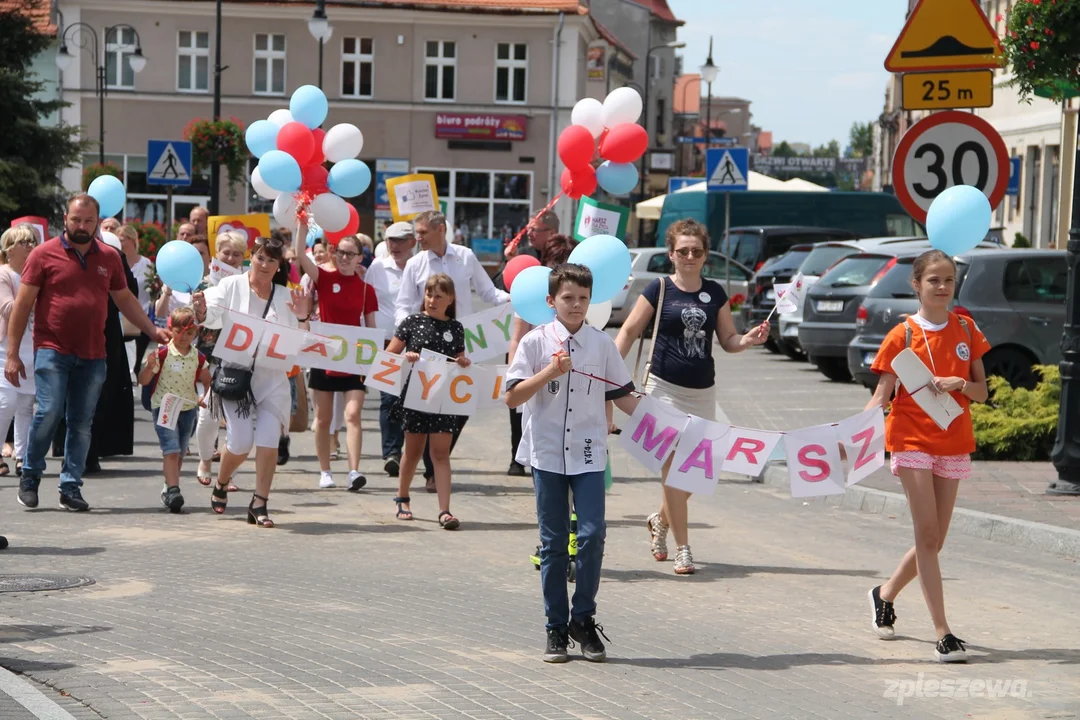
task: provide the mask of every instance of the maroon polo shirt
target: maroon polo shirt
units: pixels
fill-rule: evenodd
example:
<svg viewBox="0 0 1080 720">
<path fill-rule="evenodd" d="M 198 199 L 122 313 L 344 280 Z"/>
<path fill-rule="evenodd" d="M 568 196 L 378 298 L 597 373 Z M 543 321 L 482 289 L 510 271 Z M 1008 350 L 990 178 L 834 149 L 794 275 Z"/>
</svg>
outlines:
<svg viewBox="0 0 1080 720">
<path fill-rule="evenodd" d="M 22 271 L 21 282 L 39 288 L 34 313 L 34 349 L 48 348 L 63 354 L 89 360 L 106 358 L 104 332 L 108 309 L 109 292 L 127 289 L 123 266 L 117 251 L 95 239 L 90 242 L 85 255 L 81 256 L 63 234 L 36 247 L 29 255 Z"/>
</svg>

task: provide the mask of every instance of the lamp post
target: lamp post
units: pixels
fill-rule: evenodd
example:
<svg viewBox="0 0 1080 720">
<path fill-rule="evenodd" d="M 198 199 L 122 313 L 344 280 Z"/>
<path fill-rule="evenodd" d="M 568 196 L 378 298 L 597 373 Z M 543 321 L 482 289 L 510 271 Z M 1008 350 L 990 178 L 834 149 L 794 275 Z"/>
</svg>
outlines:
<svg viewBox="0 0 1080 720">
<path fill-rule="evenodd" d="M 708 102 L 706 112 L 706 150 L 711 144 L 712 133 L 711 122 L 711 102 L 712 98 L 711 87 L 717 76 L 719 69 L 713 62 L 712 51 L 713 40 L 711 36 L 710 38 L 709 53 L 705 64 L 700 67 L 700 72 L 701 78 L 707 85 L 707 92 Z"/>
<path fill-rule="evenodd" d="M 213 121 L 217 122 L 220 118 L 221 112 L 221 77 L 223 70 L 228 68 L 221 66 L 222 28 L 222 0 L 217 0 L 215 18 L 215 61 L 214 72 Z M 208 211 L 210 215 L 218 215 L 219 211 L 220 179 L 220 165 L 216 152 L 210 166 L 210 195 Z"/>
<path fill-rule="evenodd" d="M 105 165 L 105 156 L 104 101 L 108 88 L 104 58 L 98 53 L 98 37 L 94 27 L 84 22 L 77 22 L 64 29 L 56 62 L 61 71 L 69 69 L 75 57 L 69 50 L 69 43 L 80 49 L 87 49 L 95 63 L 95 94 L 98 99 L 99 109 L 99 163 Z M 142 52 L 138 32 L 130 24 L 118 24 L 105 28 L 106 43 L 111 34 L 115 37 L 120 30 L 130 30 L 135 36 L 135 49 L 128 62 L 133 72 L 138 74 L 145 68 L 147 61 Z M 117 66 L 117 73 L 122 76 L 122 66 Z"/>
<path fill-rule="evenodd" d="M 664 49 L 677 49 L 686 47 L 686 42 L 670 41 L 649 48 L 645 57 L 645 68 L 643 108 L 643 127 L 648 137 L 648 122 L 650 114 L 649 95 L 651 62 L 651 55 L 654 51 Z M 644 187 L 647 171 L 647 161 L 648 151 L 641 157 L 641 169 L 639 175 L 638 198 L 639 202 L 644 199 Z M 638 236 L 637 241 L 640 246 L 642 238 L 643 220 L 638 221 Z M 653 145 L 650 140 L 649 146 Z"/>
<path fill-rule="evenodd" d="M 310 34 L 319 42 L 318 55 L 318 87 L 322 90 L 323 82 L 323 51 L 325 41 L 329 40 L 332 34 L 332 28 L 329 23 L 325 11 L 325 0 L 317 0 L 316 7 L 312 17 L 308 20 L 308 27 Z"/>
</svg>

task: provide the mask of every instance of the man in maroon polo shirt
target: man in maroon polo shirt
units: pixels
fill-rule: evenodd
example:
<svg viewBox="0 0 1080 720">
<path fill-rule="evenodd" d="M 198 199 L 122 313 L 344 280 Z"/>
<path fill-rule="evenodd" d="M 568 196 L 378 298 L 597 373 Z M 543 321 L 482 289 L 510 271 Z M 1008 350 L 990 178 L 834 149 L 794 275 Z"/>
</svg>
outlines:
<svg viewBox="0 0 1080 720">
<path fill-rule="evenodd" d="M 140 306 L 137 297 L 129 291 L 118 252 L 97 240 L 100 210 L 97 201 L 88 195 L 76 195 L 69 201 L 63 233 L 32 250 L 26 262 L 9 322 L 8 339 L 18 348 L 33 311 L 34 369 L 37 407 L 28 439 L 18 499 L 27 508 L 37 507 L 39 482 L 46 467 L 45 457 L 62 414 L 66 416 L 67 430 L 64 461 L 60 475 L 60 506 L 69 510 L 84 511 L 91 509 L 81 495 L 82 475 L 91 438 L 91 426 L 106 371 L 104 331 L 110 295 L 122 314 L 158 343 L 168 343 L 170 334 L 154 325 Z M 4 377 L 17 388 L 27 371 L 16 353 L 8 353 Z"/>
</svg>

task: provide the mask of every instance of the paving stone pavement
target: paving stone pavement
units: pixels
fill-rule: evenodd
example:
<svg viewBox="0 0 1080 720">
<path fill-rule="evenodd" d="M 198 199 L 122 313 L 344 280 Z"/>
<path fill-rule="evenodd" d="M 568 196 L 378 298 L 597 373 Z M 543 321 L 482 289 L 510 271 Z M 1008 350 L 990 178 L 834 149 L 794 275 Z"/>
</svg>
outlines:
<svg viewBox="0 0 1080 720">
<path fill-rule="evenodd" d="M 310 435 L 294 438 L 295 459 L 278 475 L 270 505 L 279 527 L 269 531 L 244 524 L 247 493 L 234 494 L 224 518 L 210 513 L 208 490 L 185 478 L 186 513 L 172 516 L 161 510 L 158 450 L 146 412 L 138 411 L 136 457 L 106 461 L 103 475 L 88 479 L 85 494 L 95 509 L 87 515 L 61 511 L 43 484 L 43 508 L 30 513 L 16 505 L 14 478 L 0 479 L 0 528 L 13 544 L 0 555 L 3 573 L 42 572 L 91 575 L 95 586 L 48 593 L 0 594 L 0 664 L 35 681 L 44 692 L 78 703 L 77 718 L 307 718 L 388 720 L 402 718 L 544 719 L 969 717 L 982 718 L 1074 717 L 1080 710 L 1080 634 L 1074 620 L 1080 580 L 1073 561 L 963 536 L 950 537 L 943 558 L 951 623 L 975 655 L 967 666 L 942 666 L 932 662 L 933 632 L 918 587 L 909 587 L 897 604 L 899 640 L 882 643 L 871 634 L 866 591 L 889 573 L 912 539 L 906 522 L 794 501 L 777 489 L 739 481 L 720 484 L 715 495 L 693 500 L 691 539 L 700 570 L 694 577 L 677 577 L 649 554 L 644 519 L 658 504 L 658 483 L 618 448 L 613 455 L 616 483 L 608 499 L 609 526 L 598 618 L 611 638 L 608 664 L 547 665 L 539 660 L 544 637 L 539 578 L 527 559 L 538 539 L 530 481 L 503 476 L 509 452 L 505 412 L 471 418 L 455 455 L 454 508 L 464 525 L 456 534 L 437 528 L 435 499 L 416 486 L 412 524 L 393 519 L 395 485 L 373 456 L 363 460 L 370 486 L 359 494 L 317 489 Z M 914 693 L 919 678 L 921 694 L 934 695 L 926 681 L 1013 683 L 1011 697 L 895 697 L 903 682 Z M 364 413 L 366 449 L 378 448 L 377 403 L 371 398 Z M 246 465 L 237 482 L 250 489 L 253 469 Z"/>
</svg>

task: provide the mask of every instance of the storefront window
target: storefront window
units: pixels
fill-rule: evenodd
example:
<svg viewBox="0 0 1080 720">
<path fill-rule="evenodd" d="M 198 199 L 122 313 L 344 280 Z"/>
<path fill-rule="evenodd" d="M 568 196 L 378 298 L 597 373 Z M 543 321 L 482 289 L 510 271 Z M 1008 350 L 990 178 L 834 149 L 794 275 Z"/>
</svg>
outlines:
<svg viewBox="0 0 1080 720">
<path fill-rule="evenodd" d="M 528 200 L 530 196 L 530 175 L 526 174 L 495 173 L 495 197 L 501 199 L 507 199 Z"/>
<path fill-rule="evenodd" d="M 528 172 L 515 173 L 502 171 L 476 170 L 444 170 L 419 167 L 414 172 L 434 174 L 440 200 L 446 203 L 448 216 L 455 229 L 460 231 L 466 245 L 475 239 L 492 239 L 509 240 L 526 225 L 532 213 L 531 201 L 533 174 Z"/>
<path fill-rule="evenodd" d="M 485 172 L 460 171 L 456 173 L 455 194 L 457 197 L 480 198 L 488 198 L 490 195 L 490 187 L 491 173 Z"/>
<path fill-rule="evenodd" d="M 491 238 L 489 220 L 489 204 L 483 203 L 458 201 L 455 205 L 453 226 L 461 230 L 466 242 L 474 238 Z"/>
</svg>

